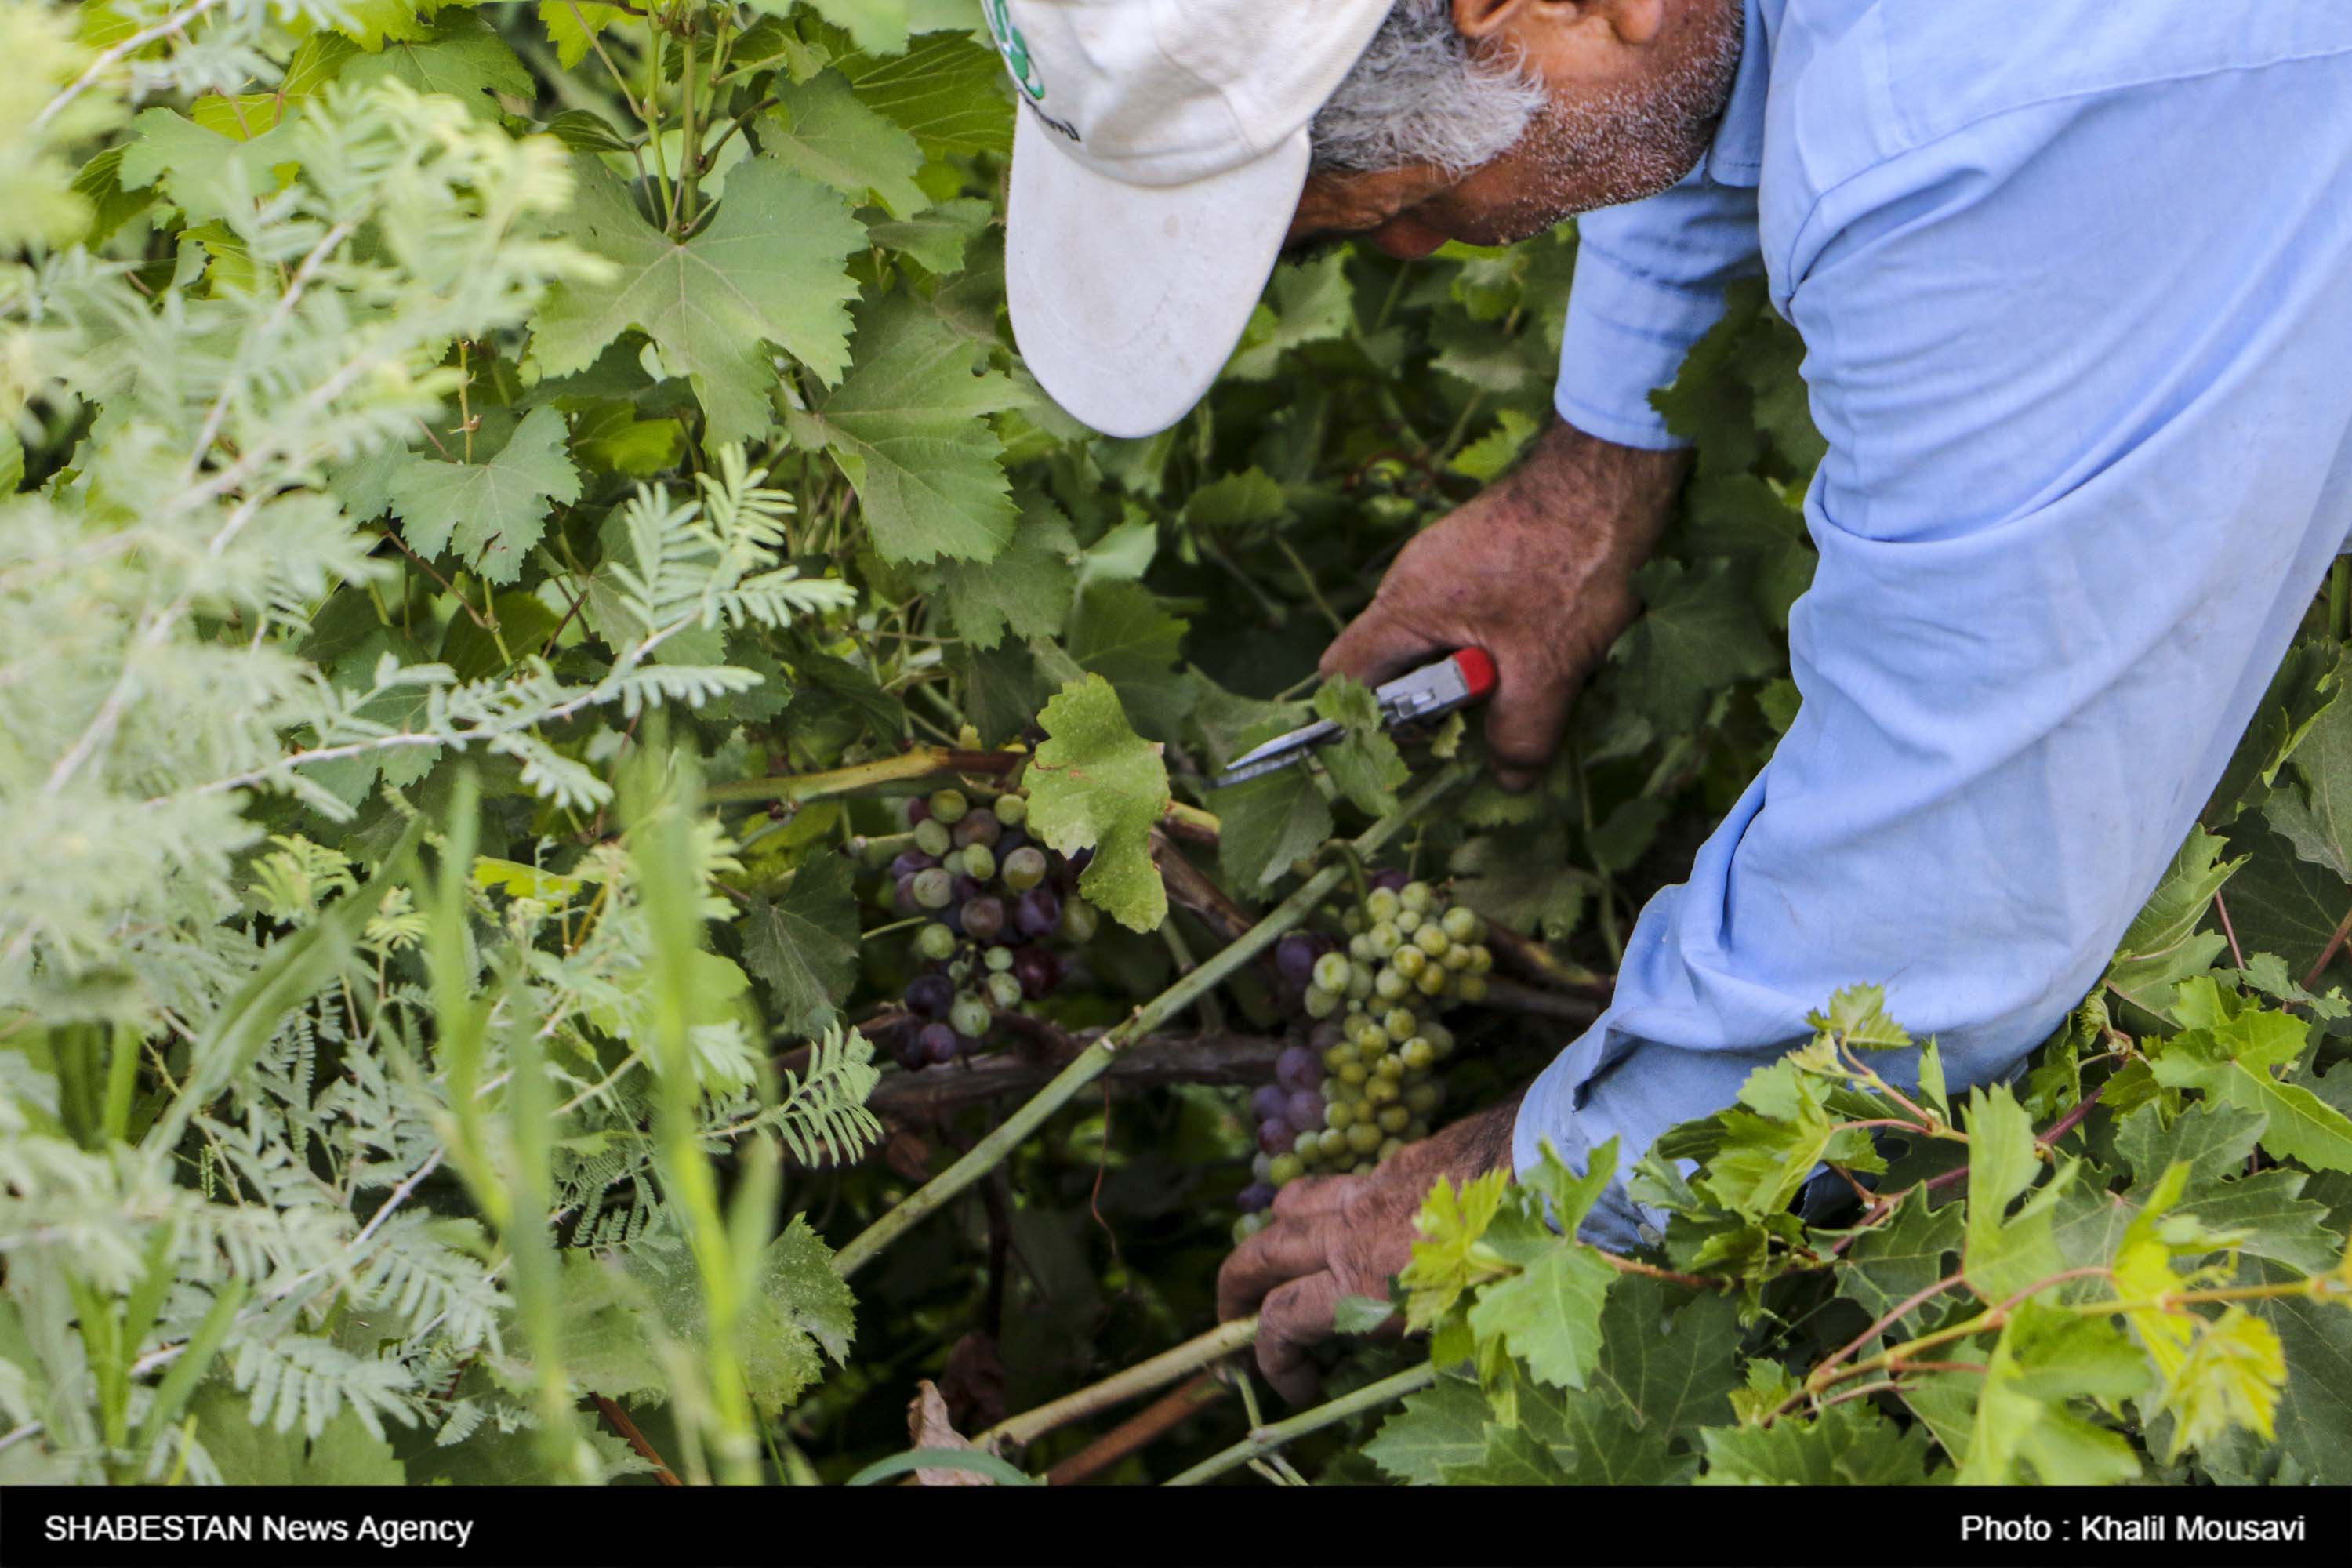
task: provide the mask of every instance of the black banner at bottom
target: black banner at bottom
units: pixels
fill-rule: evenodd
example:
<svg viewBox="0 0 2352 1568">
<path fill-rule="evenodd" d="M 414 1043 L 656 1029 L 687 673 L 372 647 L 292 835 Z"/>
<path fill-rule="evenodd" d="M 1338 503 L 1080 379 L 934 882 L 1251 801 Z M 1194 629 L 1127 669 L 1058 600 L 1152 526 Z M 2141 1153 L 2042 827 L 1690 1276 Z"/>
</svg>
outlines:
<svg viewBox="0 0 2352 1568">
<path fill-rule="evenodd" d="M 15 1568 L 105 1563 L 109 1568 L 438 1563 L 568 1568 L 798 1563 L 1149 1563 L 1412 1565 L 1446 1564 L 1803 1564 L 1807 1568 L 1992 1563 L 2325 1565 L 2352 1563 L 2352 1489 L 1850 1489 L 1798 1500 L 1754 1491 L 1619 1488 L 1574 1492 L 1486 1488 L 1442 1496 L 1370 1489 L 1274 1488 L 1251 1482 L 1201 1491 L 1105 1488 L 891 1488 L 887 1495 L 710 1489 L 98 1489 L 18 1488 L 0 1490 L 0 1563 Z"/>
</svg>

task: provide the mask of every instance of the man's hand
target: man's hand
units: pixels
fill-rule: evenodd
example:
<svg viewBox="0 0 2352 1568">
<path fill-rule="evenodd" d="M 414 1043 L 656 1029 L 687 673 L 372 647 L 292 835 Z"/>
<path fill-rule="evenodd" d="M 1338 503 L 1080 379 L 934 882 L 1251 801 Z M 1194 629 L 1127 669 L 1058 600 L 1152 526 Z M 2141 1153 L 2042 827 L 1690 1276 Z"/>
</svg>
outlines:
<svg viewBox="0 0 2352 1568">
<path fill-rule="evenodd" d="M 1372 686 L 1461 647 L 1481 647 L 1496 659 L 1500 681 L 1486 717 L 1486 732 L 1497 782 L 1513 790 L 1528 787 L 1557 748 L 1570 703 L 1639 607 L 1628 580 L 1655 545 L 1688 462 L 1688 453 L 1622 447 L 1556 423 L 1538 441 L 1520 467 L 1409 542 L 1384 577 L 1373 601 L 1328 648 L 1320 664 L 1325 678 L 1344 673 Z"/>
<path fill-rule="evenodd" d="M 1386 1300 L 1389 1278 L 1405 1268 L 1415 1235 L 1414 1216 L 1440 1174 L 1459 1184 L 1509 1163 L 1517 1096 L 1511 1101 L 1463 1120 L 1397 1152 L 1368 1174 L 1295 1180 L 1282 1188 L 1272 1208 L 1273 1223 L 1234 1251 L 1218 1274 L 1218 1310 L 1221 1321 L 1257 1310 L 1256 1360 L 1266 1379 L 1294 1405 L 1312 1397 L 1319 1379 L 1307 1350 L 1333 1331 L 1335 1305 L 1349 1294 Z"/>
</svg>

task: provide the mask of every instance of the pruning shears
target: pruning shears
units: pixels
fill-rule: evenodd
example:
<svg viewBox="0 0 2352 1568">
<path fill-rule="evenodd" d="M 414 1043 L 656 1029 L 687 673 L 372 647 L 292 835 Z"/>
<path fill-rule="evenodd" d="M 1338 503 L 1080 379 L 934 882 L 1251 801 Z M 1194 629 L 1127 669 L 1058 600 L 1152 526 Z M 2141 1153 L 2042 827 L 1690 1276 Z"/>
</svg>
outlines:
<svg viewBox="0 0 2352 1568">
<path fill-rule="evenodd" d="M 1438 661 L 1395 679 L 1374 689 L 1385 731 L 1425 721 L 1486 698 L 1494 690 L 1497 675 L 1491 657 L 1479 648 L 1463 648 Z M 1263 743 L 1234 760 L 1210 781 L 1210 788 L 1223 788 L 1264 775 L 1304 760 L 1314 747 L 1340 736 L 1344 727 L 1329 720 L 1320 720 Z"/>
</svg>

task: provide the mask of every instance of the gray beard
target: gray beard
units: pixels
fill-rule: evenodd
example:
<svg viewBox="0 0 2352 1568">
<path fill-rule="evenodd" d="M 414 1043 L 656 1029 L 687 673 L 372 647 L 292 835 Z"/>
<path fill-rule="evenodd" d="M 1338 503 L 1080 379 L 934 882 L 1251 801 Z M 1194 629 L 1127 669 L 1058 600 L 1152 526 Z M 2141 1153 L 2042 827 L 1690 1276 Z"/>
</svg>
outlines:
<svg viewBox="0 0 2352 1568">
<path fill-rule="evenodd" d="M 1670 187 L 1689 173 L 1707 151 L 1729 96 L 1741 57 L 1745 8 L 1735 3 L 1724 5 L 1729 20 L 1660 79 L 1549 107 L 1525 135 L 1542 167 L 1556 173 L 1562 189 L 1603 171 L 1600 193 L 1554 216 L 1555 222 L 1583 211 L 1637 201 Z"/>
</svg>

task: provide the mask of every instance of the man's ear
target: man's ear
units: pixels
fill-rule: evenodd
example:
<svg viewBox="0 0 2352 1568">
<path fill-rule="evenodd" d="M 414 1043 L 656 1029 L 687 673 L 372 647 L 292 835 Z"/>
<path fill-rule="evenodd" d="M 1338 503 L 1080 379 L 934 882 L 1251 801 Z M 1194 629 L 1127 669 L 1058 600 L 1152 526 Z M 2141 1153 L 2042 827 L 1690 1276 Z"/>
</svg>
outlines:
<svg viewBox="0 0 2352 1568">
<path fill-rule="evenodd" d="M 1508 28 L 1521 13 L 1534 8 L 1535 0 L 1453 0 L 1453 16 L 1457 32 L 1466 38 L 1476 40 L 1491 37 Z"/>
<path fill-rule="evenodd" d="M 1622 43 L 1645 44 L 1656 37 L 1663 27 L 1668 0 L 1453 0 L 1453 16 L 1456 29 L 1464 37 L 1479 41 L 1538 21 L 1574 24 L 1601 18 Z"/>
</svg>

